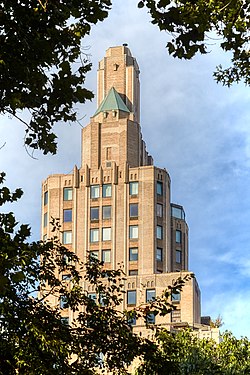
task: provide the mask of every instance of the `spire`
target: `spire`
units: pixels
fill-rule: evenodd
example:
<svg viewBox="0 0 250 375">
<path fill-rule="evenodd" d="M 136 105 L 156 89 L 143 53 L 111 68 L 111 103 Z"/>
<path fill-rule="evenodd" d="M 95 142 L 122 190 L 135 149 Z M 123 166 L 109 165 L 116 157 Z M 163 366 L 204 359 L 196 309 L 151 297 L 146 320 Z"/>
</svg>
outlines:
<svg viewBox="0 0 250 375">
<path fill-rule="evenodd" d="M 126 105 L 114 87 L 112 87 L 108 93 L 106 97 L 101 103 L 94 115 L 94 116 L 102 112 L 113 110 L 119 110 L 125 112 L 130 113 L 130 112 Z"/>
</svg>

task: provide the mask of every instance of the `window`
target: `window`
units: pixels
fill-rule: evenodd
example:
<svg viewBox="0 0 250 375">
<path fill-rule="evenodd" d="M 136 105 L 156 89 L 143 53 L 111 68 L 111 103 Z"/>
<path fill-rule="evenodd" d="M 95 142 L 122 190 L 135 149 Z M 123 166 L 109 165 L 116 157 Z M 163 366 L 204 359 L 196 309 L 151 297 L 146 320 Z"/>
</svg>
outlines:
<svg viewBox="0 0 250 375">
<path fill-rule="evenodd" d="M 158 247 L 157 246 L 156 253 L 156 259 L 157 261 L 161 261 L 162 263 L 163 259 L 163 249 Z"/>
<path fill-rule="evenodd" d="M 182 207 L 177 207 L 171 206 L 171 213 L 172 217 L 174 217 L 180 219 L 185 220 L 185 213 Z"/>
<path fill-rule="evenodd" d="M 182 235 L 181 231 L 177 230 L 176 231 L 176 243 L 181 243 L 181 233 Z"/>
<path fill-rule="evenodd" d="M 103 184 L 102 190 L 102 194 L 103 198 L 111 197 L 112 195 L 112 185 L 110 184 L 105 184 L 104 186 Z"/>
<path fill-rule="evenodd" d="M 72 200 L 73 192 L 72 188 L 64 188 L 63 193 L 63 197 L 64 201 L 68 201 Z"/>
<path fill-rule="evenodd" d="M 100 194 L 100 189 L 99 185 L 94 185 L 90 186 L 90 197 L 93 198 L 99 198 Z"/>
<path fill-rule="evenodd" d="M 132 203 L 134 204 L 130 204 L 129 207 L 129 212 L 130 218 L 133 217 L 138 217 L 138 204 L 136 203 Z"/>
<path fill-rule="evenodd" d="M 110 263 L 111 261 L 111 250 L 102 250 L 102 261 L 105 263 Z"/>
<path fill-rule="evenodd" d="M 155 289 L 146 289 L 146 302 L 150 302 L 155 300 Z"/>
<path fill-rule="evenodd" d="M 129 261 L 138 261 L 138 248 L 129 248 Z"/>
<path fill-rule="evenodd" d="M 96 229 L 90 229 L 90 241 L 91 243 L 98 242 L 99 240 L 99 230 L 98 228 Z"/>
<path fill-rule="evenodd" d="M 181 296 L 179 291 L 174 292 L 176 293 L 173 292 L 171 296 L 171 300 L 174 301 L 180 301 L 181 297 L 180 299 Z"/>
<path fill-rule="evenodd" d="M 163 205 L 158 203 L 157 204 L 157 217 L 163 217 Z"/>
<path fill-rule="evenodd" d="M 102 209 L 102 216 L 103 220 L 110 219 L 111 217 L 111 206 L 103 206 Z"/>
<path fill-rule="evenodd" d="M 63 234 L 63 244 L 71 244 L 72 242 L 72 231 L 64 231 Z"/>
<path fill-rule="evenodd" d="M 48 216 L 47 211 L 45 214 L 44 212 L 44 216 L 43 225 L 45 227 L 47 227 L 48 221 Z"/>
<path fill-rule="evenodd" d="M 148 313 L 146 317 L 147 324 L 155 324 L 155 317 L 154 313 Z"/>
<path fill-rule="evenodd" d="M 89 298 L 95 302 L 96 304 L 96 296 L 97 298 L 96 293 L 89 293 L 88 295 L 88 299 Z"/>
<path fill-rule="evenodd" d="M 132 195 L 138 195 L 138 186 L 139 186 L 138 182 L 130 182 L 129 185 L 129 194 Z"/>
<path fill-rule="evenodd" d="M 138 239 L 138 226 L 136 225 L 132 225 L 130 226 L 129 227 L 129 238 L 132 239 Z"/>
<path fill-rule="evenodd" d="M 67 209 L 63 210 L 63 221 L 66 222 L 72 222 L 72 209 Z"/>
<path fill-rule="evenodd" d="M 128 317 L 127 321 L 128 325 L 133 326 L 137 325 L 136 324 L 136 317 L 134 313 L 133 313 Z"/>
<path fill-rule="evenodd" d="M 157 235 L 157 239 L 163 239 L 163 227 L 159 225 L 157 225 L 157 229 L 156 233 Z"/>
<path fill-rule="evenodd" d="M 66 274 L 62 275 L 62 280 L 71 280 L 71 275 L 69 274 Z"/>
<path fill-rule="evenodd" d="M 70 258 L 65 253 L 62 257 L 62 262 L 63 266 L 66 266 L 70 264 L 71 262 Z"/>
<path fill-rule="evenodd" d="M 129 270 L 129 276 L 139 275 L 138 274 L 138 270 Z"/>
<path fill-rule="evenodd" d="M 128 291 L 127 292 L 127 305 L 131 306 L 132 305 L 136 305 L 136 290 L 130 290 Z"/>
<path fill-rule="evenodd" d="M 91 207 L 90 210 L 90 217 L 91 221 L 95 221 L 99 220 L 99 207 Z"/>
<path fill-rule="evenodd" d="M 179 309 L 175 309 L 177 310 L 173 310 L 171 313 L 171 321 L 174 322 L 181 322 L 181 310 Z"/>
<path fill-rule="evenodd" d="M 102 241 L 110 241 L 111 239 L 111 229 L 110 227 L 108 228 L 102 228 Z"/>
<path fill-rule="evenodd" d="M 47 190 L 44 194 L 44 205 L 47 205 L 48 203 L 48 192 Z"/>
<path fill-rule="evenodd" d="M 68 306 L 68 300 L 66 296 L 65 295 L 61 295 L 63 296 L 60 296 L 60 308 L 63 309 L 67 308 Z"/>
<path fill-rule="evenodd" d="M 163 183 L 158 181 L 157 182 L 157 187 L 156 185 L 157 195 L 158 195 L 162 196 L 163 194 Z"/>
<path fill-rule="evenodd" d="M 60 319 L 62 324 L 67 325 L 69 325 L 69 317 L 61 317 L 61 319 Z"/>
<path fill-rule="evenodd" d="M 176 263 L 181 263 L 182 254 L 180 250 L 176 250 Z"/>
<path fill-rule="evenodd" d="M 90 260 L 93 259 L 98 259 L 99 257 L 99 252 L 97 251 L 91 251 L 89 254 Z"/>
</svg>

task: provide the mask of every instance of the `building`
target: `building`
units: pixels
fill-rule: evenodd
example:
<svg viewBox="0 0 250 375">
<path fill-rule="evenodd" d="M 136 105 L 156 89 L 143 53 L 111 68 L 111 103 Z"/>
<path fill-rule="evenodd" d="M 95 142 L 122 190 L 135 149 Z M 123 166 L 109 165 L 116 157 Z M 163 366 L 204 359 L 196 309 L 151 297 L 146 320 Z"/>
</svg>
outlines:
<svg viewBox="0 0 250 375">
<path fill-rule="evenodd" d="M 63 174 L 51 175 L 43 182 L 42 235 L 44 239 L 51 236 L 48 217 L 60 218 L 62 226 L 62 242 L 76 253 L 79 258 L 85 261 L 89 253 L 103 261 L 105 269 L 116 269 L 121 265 L 127 277 L 125 288 L 126 292 L 122 308 L 126 309 L 145 302 L 162 293 L 166 286 L 174 282 L 180 275 L 184 276 L 190 273 L 188 269 L 188 228 L 183 207 L 172 203 L 170 192 L 171 181 L 167 170 L 154 166 L 152 157 L 147 152 L 145 143 L 142 138 L 140 123 L 140 95 L 139 68 L 127 45 L 108 48 L 104 59 L 99 63 L 98 78 L 98 107 L 90 122 L 82 131 L 82 152 L 80 168 L 74 167 L 72 174 Z M 185 285 L 181 293 L 172 297 L 177 309 L 165 317 L 151 316 L 152 323 L 168 325 L 172 327 L 185 326 L 199 326 L 201 322 L 200 309 L 200 291 L 196 278 L 191 278 Z M 135 322 L 135 330 L 143 331 L 143 320 Z M 74 314 L 69 311 L 62 311 L 63 316 L 72 319 Z M 57 304 L 56 298 L 52 303 Z"/>
</svg>

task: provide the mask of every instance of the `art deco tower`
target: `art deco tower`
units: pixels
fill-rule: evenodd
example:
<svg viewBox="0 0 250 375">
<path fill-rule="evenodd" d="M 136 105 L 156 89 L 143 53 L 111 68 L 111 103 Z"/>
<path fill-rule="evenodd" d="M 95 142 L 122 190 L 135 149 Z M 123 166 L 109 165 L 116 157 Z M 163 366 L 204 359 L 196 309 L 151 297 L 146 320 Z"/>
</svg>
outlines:
<svg viewBox="0 0 250 375">
<path fill-rule="evenodd" d="M 161 293 L 163 289 L 179 276 L 188 273 L 188 229 L 183 208 L 179 205 L 171 204 L 170 191 L 170 177 L 166 170 L 154 166 L 152 157 L 148 155 L 145 144 L 142 138 L 140 123 L 140 95 L 139 68 L 127 45 L 108 48 L 104 59 L 99 63 L 98 78 L 98 107 L 90 122 L 82 131 L 82 152 L 80 168 L 74 167 L 72 174 L 67 175 L 61 174 L 49 176 L 43 183 L 42 235 L 46 238 L 51 236 L 48 217 L 60 217 L 62 225 L 62 242 L 76 253 L 78 257 L 85 261 L 89 252 L 94 256 L 103 261 L 105 269 L 117 269 L 121 264 L 127 276 L 126 285 L 126 292 L 122 308 L 127 308 L 147 301 Z M 156 324 L 168 324 L 187 323 L 191 325 L 200 322 L 200 292 L 195 277 L 186 283 L 180 295 L 173 296 L 177 309 L 165 318 L 156 317 Z M 63 310 L 63 315 L 72 319 L 72 312 Z M 142 321 L 137 321 L 135 329 L 141 329 Z M 95 291 L 89 290 L 94 296 Z"/>
</svg>

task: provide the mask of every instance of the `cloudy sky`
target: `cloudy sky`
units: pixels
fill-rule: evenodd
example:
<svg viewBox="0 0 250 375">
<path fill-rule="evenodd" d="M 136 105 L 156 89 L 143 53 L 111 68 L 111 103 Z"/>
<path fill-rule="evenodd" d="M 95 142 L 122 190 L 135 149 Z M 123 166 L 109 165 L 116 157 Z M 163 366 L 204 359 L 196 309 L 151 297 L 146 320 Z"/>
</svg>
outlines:
<svg viewBox="0 0 250 375">
<path fill-rule="evenodd" d="M 171 176 L 172 184 L 172 201 L 184 206 L 190 231 L 190 268 L 197 276 L 202 293 L 202 314 L 216 318 L 220 313 L 225 323 L 222 328 L 232 330 L 238 337 L 246 335 L 250 338 L 249 316 L 250 312 L 250 160 L 250 91 L 243 84 L 234 86 L 229 89 L 216 84 L 212 77 L 213 69 L 220 63 L 227 65 L 227 58 L 211 41 L 211 51 L 210 55 L 195 58 L 190 62 L 178 61 L 168 56 L 165 47 L 169 37 L 152 25 L 146 11 L 137 9 L 135 0 L 114 0 L 114 5 L 108 19 L 93 28 L 91 34 L 84 42 L 84 46 L 93 64 L 93 68 L 87 77 L 86 86 L 96 92 L 96 73 L 98 61 L 103 57 L 108 47 L 128 43 L 129 47 L 139 63 L 141 74 L 141 125 L 144 139 L 156 165 L 167 169 Z M 0 146 L 6 144 L 0 151 L 0 170 L 7 172 L 7 183 L 11 188 L 22 187 L 25 193 L 21 201 L 12 206 L 19 221 L 23 223 L 30 223 L 32 227 L 32 239 L 38 239 L 40 234 L 40 207 L 41 181 L 50 173 L 71 173 L 74 164 L 80 165 L 80 125 L 59 124 L 57 128 L 58 140 L 58 154 L 54 156 L 44 156 L 40 153 L 35 154 L 36 160 L 30 157 L 23 146 L 24 128 L 21 124 L 7 117 L 0 117 Z M 85 126 L 96 108 L 96 100 L 79 108 L 82 125 Z"/>
</svg>

